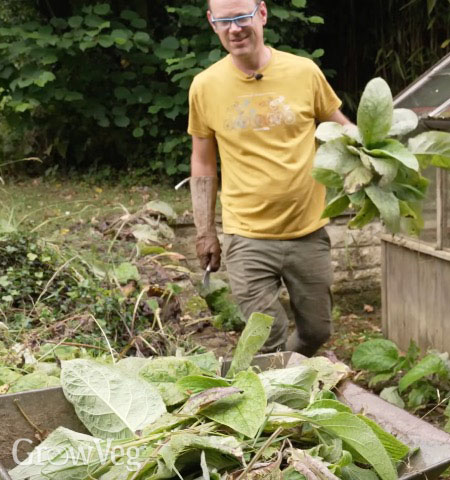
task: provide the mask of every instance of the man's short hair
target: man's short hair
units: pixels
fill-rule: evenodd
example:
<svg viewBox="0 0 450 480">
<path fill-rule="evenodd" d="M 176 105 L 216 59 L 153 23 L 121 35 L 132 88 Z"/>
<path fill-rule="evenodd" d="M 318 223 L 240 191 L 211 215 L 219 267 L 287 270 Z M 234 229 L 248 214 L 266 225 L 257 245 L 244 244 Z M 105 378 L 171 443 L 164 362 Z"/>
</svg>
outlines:
<svg viewBox="0 0 450 480">
<path fill-rule="evenodd" d="M 210 6 L 211 0 L 207 0 L 207 8 L 210 10 L 211 7 Z M 256 6 L 256 4 L 261 0 L 254 0 Z"/>
</svg>

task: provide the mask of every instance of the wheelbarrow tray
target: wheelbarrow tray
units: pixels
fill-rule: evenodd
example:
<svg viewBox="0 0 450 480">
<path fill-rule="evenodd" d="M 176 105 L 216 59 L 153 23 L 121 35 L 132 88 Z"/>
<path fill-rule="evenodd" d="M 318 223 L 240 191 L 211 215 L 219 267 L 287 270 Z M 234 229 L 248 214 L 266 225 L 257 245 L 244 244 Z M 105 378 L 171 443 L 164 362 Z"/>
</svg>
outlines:
<svg viewBox="0 0 450 480">
<path fill-rule="evenodd" d="M 399 471 L 400 480 L 437 480 L 439 476 L 450 464 L 450 435 L 426 422 L 391 404 L 349 381 L 345 381 L 339 387 L 337 393 L 340 400 L 349 406 L 356 413 L 363 413 L 410 447 L 419 449 Z M 21 461 L 25 459 L 27 455 L 40 441 L 40 437 L 61 426 L 83 433 L 88 433 L 85 427 L 78 419 L 72 406 L 65 398 L 61 386 L 44 389 L 0 396 L 0 463 L 9 469 L 15 466 L 14 456 Z M 253 364 L 263 370 L 274 368 L 287 368 L 301 364 L 304 357 L 291 351 L 256 356 Z M 230 362 L 223 362 L 223 372 L 227 370 Z"/>
</svg>

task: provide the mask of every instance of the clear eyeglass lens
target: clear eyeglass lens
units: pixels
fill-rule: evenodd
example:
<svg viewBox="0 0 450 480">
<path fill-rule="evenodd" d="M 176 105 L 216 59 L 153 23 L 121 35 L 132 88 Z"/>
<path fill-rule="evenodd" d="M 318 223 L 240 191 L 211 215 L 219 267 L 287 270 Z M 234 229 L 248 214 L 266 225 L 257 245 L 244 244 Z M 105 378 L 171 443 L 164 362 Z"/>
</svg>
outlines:
<svg viewBox="0 0 450 480">
<path fill-rule="evenodd" d="M 236 20 L 236 22 L 239 27 L 243 27 L 248 26 L 252 23 L 252 17 L 246 17 Z"/>
<path fill-rule="evenodd" d="M 218 29 L 223 30 L 227 30 L 231 25 L 231 21 L 216 21 L 215 24 Z"/>
<path fill-rule="evenodd" d="M 234 22 L 237 26 L 241 27 L 245 27 L 251 25 L 252 23 L 252 17 L 245 17 L 240 19 L 232 20 L 219 20 L 215 22 L 216 27 L 221 30 L 226 30 L 230 28 L 232 23 Z"/>
</svg>

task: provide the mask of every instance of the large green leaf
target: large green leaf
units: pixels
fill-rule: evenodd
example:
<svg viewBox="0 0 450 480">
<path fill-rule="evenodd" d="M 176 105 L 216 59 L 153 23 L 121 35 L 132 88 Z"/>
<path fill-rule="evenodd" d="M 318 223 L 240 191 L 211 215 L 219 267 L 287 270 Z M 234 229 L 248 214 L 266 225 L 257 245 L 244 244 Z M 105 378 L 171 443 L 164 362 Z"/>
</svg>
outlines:
<svg viewBox="0 0 450 480">
<path fill-rule="evenodd" d="M 425 377 L 436 374 L 442 376 L 446 375 L 450 377 L 450 373 L 446 366 L 445 362 L 443 360 L 439 355 L 433 353 L 426 356 L 417 364 L 403 376 L 399 382 L 399 389 L 400 393 L 404 391 L 415 382 Z"/>
<path fill-rule="evenodd" d="M 221 424 L 225 425 L 242 434 L 248 437 L 253 438 L 257 433 L 264 421 L 267 401 L 264 388 L 258 376 L 253 372 L 247 371 L 245 372 L 240 372 L 236 375 L 235 380 L 231 385 L 244 392 L 237 398 L 230 398 L 220 401 L 203 411 L 202 414 L 211 419 Z"/>
<path fill-rule="evenodd" d="M 359 414 L 358 417 L 362 420 L 372 429 L 383 445 L 392 460 L 396 463 L 402 461 L 410 452 L 410 448 L 395 437 L 391 434 L 382 429 L 378 424 L 369 418 L 363 415 Z"/>
<path fill-rule="evenodd" d="M 231 455 L 241 460 L 243 456 L 242 448 L 240 443 L 235 437 L 227 436 L 197 435 L 190 433 L 182 433 L 171 436 L 167 443 L 164 444 L 160 450 L 160 454 L 169 469 L 175 473 L 175 464 L 180 455 L 189 450 L 215 450 L 225 455 Z"/>
<path fill-rule="evenodd" d="M 161 395 L 165 404 L 169 406 L 178 404 L 188 397 L 181 388 L 177 385 L 177 381 L 184 377 L 192 375 L 200 375 L 204 372 L 196 365 L 185 358 L 166 357 L 155 358 L 139 370 L 139 376 L 157 388 Z"/>
<path fill-rule="evenodd" d="M 365 198 L 363 206 L 360 209 L 355 217 L 348 223 L 348 227 L 352 229 L 358 229 L 363 227 L 375 218 L 379 213 L 377 208 L 369 198 Z"/>
<path fill-rule="evenodd" d="M 246 325 L 241 335 L 234 353 L 230 368 L 226 376 L 231 377 L 240 371 L 245 370 L 249 367 L 254 356 L 261 348 L 269 337 L 271 328 L 273 323 L 273 317 L 259 313 L 253 313 L 248 320 Z"/>
<path fill-rule="evenodd" d="M 393 182 L 397 175 L 399 166 L 397 161 L 391 158 L 376 158 L 366 154 L 366 157 L 377 174 L 379 174 L 381 177 L 378 184 L 382 187 L 386 186 Z"/>
<path fill-rule="evenodd" d="M 415 155 L 408 150 L 403 144 L 396 140 L 392 139 L 388 139 L 378 143 L 372 149 L 362 148 L 370 156 L 382 158 L 391 158 L 398 161 L 407 167 L 415 171 L 419 171 L 419 163 Z"/>
<path fill-rule="evenodd" d="M 345 412 L 338 412 L 326 418 L 320 418 L 314 419 L 314 423 L 321 426 L 341 438 L 345 444 L 349 445 L 353 449 L 371 465 L 382 480 L 397 480 L 398 477 L 389 456 L 381 442 L 371 428 L 362 420 L 353 414 Z"/>
<path fill-rule="evenodd" d="M 266 396 L 269 402 L 276 402 L 294 408 L 304 408 L 309 404 L 310 396 L 310 391 L 317 376 L 317 371 L 310 367 L 301 365 L 300 366 L 282 369 L 269 370 L 259 374 L 261 380 L 265 390 Z"/>
<path fill-rule="evenodd" d="M 314 162 L 314 167 L 333 171 L 341 175 L 345 175 L 355 168 L 360 164 L 360 160 L 347 149 L 348 141 L 343 138 L 337 138 L 339 139 L 332 140 L 320 146 L 316 154 Z"/>
<path fill-rule="evenodd" d="M 328 187 L 336 188 L 340 189 L 343 187 L 343 183 L 342 179 L 339 174 L 331 170 L 320 168 L 313 168 L 311 172 L 312 177 L 320 183 Z"/>
<path fill-rule="evenodd" d="M 399 136 L 404 135 L 413 131 L 417 127 L 418 123 L 418 119 L 417 115 L 413 111 L 409 109 L 400 108 L 393 110 L 393 119 L 391 128 L 388 135 L 391 136 Z"/>
<path fill-rule="evenodd" d="M 46 479 L 59 480 L 78 480 L 86 478 L 89 469 L 99 464 L 100 460 L 99 455 L 105 455 L 105 447 L 100 439 L 69 430 L 63 427 L 59 427 L 53 432 L 40 444 L 33 450 L 29 457 L 9 472 L 10 477 L 14 480 L 42 480 Z"/>
<path fill-rule="evenodd" d="M 431 163 L 436 166 L 449 169 L 450 167 L 450 133 L 438 131 L 431 131 L 429 132 L 425 132 L 413 138 L 409 139 L 408 146 L 411 151 L 419 157 L 422 168 L 424 168 Z"/>
<path fill-rule="evenodd" d="M 331 390 L 338 385 L 339 382 L 347 377 L 350 372 L 350 368 L 342 362 L 331 362 L 328 358 L 321 356 L 314 356 L 316 357 L 306 358 L 302 361 L 302 366 L 308 366 L 318 372 L 314 382 L 314 389 L 318 391 L 325 390 Z"/>
<path fill-rule="evenodd" d="M 60 385 L 60 381 L 57 377 L 49 375 L 43 372 L 35 372 L 20 377 L 12 384 L 7 393 L 14 393 L 39 389 L 51 387 Z"/>
<path fill-rule="evenodd" d="M 213 404 L 226 398 L 239 395 L 243 392 L 239 389 L 227 386 L 225 387 L 220 387 L 210 388 L 202 392 L 195 395 L 191 395 L 185 403 L 180 411 L 181 414 L 196 415 Z"/>
<path fill-rule="evenodd" d="M 352 363 L 355 368 L 367 370 L 373 372 L 381 372 L 393 369 L 399 360 L 399 353 L 397 347 L 392 341 L 384 339 L 373 339 L 365 342 L 357 347 L 353 353 L 352 358 Z"/>
<path fill-rule="evenodd" d="M 298 410 L 292 408 L 282 404 L 276 402 L 272 402 L 267 405 L 266 414 L 268 419 L 264 427 L 264 431 L 273 431 L 280 427 L 287 429 L 296 427 L 306 421 L 298 416 Z"/>
<path fill-rule="evenodd" d="M 225 387 L 229 387 L 229 382 L 223 379 L 219 378 L 208 377 L 199 375 L 191 375 L 179 379 L 177 382 L 178 387 L 179 387 L 185 392 L 195 393 L 199 393 L 210 388 Z"/>
<path fill-rule="evenodd" d="M 375 472 L 371 470 L 361 468 L 353 463 L 349 465 L 342 468 L 341 476 L 343 480 L 379 480 L 379 478 Z"/>
<path fill-rule="evenodd" d="M 343 126 L 341 124 L 334 122 L 323 122 L 318 125 L 316 131 L 315 136 L 319 141 L 323 142 L 327 142 L 342 137 L 344 130 Z"/>
<path fill-rule="evenodd" d="M 350 202 L 348 195 L 344 194 L 340 194 L 331 200 L 328 204 L 325 209 L 322 213 L 321 218 L 331 218 L 336 216 L 342 213 L 349 206 Z"/>
<path fill-rule="evenodd" d="M 193 363 L 206 373 L 215 375 L 220 373 L 221 364 L 213 352 L 211 351 L 205 353 L 181 357 Z"/>
<path fill-rule="evenodd" d="M 1 386 L 5 384 L 9 384 L 8 385 L 19 379 L 22 375 L 19 373 L 15 371 L 4 366 L 0 366 L 0 386 Z"/>
<path fill-rule="evenodd" d="M 393 233 L 399 232 L 400 222 L 400 211 L 399 202 L 396 196 L 392 192 L 388 192 L 375 185 L 364 188 L 367 195 L 380 212 L 380 216 L 389 230 Z"/>
<path fill-rule="evenodd" d="M 393 104 L 391 91 L 387 83 L 381 78 L 373 78 L 366 86 L 360 101 L 357 113 L 357 123 L 363 142 L 364 146 L 369 147 L 384 140 L 388 134 L 391 128 L 393 116 Z"/>
<path fill-rule="evenodd" d="M 155 420 L 166 411 L 164 404 L 157 390 L 146 382 L 135 377 L 130 377 L 117 368 L 88 360 L 78 359 L 64 362 L 62 366 L 61 380 L 64 393 L 66 397 L 74 406 L 78 416 L 92 434 L 101 438 L 121 439 L 135 437 L 135 432 Z"/>
<path fill-rule="evenodd" d="M 361 190 L 365 186 L 369 184 L 373 177 L 372 171 L 361 165 L 353 170 L 346 176 L 344 184 L 344 189 L 347 194 L 352 194 L 357 192 Z"/>
</svg>

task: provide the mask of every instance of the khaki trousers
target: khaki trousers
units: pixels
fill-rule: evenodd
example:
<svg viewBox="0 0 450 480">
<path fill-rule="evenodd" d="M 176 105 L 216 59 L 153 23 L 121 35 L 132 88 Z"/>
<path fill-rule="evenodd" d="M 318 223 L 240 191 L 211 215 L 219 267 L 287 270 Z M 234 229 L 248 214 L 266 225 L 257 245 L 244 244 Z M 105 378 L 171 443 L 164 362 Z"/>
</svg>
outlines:
<svg viewBox="0 0 450 480">
<path fill-rule="evenodd" d="M 331 334 L 331 319 L 332 299 L 331 292 L 332 274 L 330 250 L 330 239 L 324 227 L 306 236 L 290 240 L 253 239 L 231 234 L 224 234 L 223 253 L 233 295 L 238 303 L 246 319 L 254 312 L 264 313 L 275 317 L 270 336 L 263 349 L 264 353 L 279 350 L 295 351 L 311 357 Z M 294 314 L 296 329 L 287 340 L 288 318 L 279 298 L 283 281 L 289 293 L 291 307 Z"/>
</svg>

